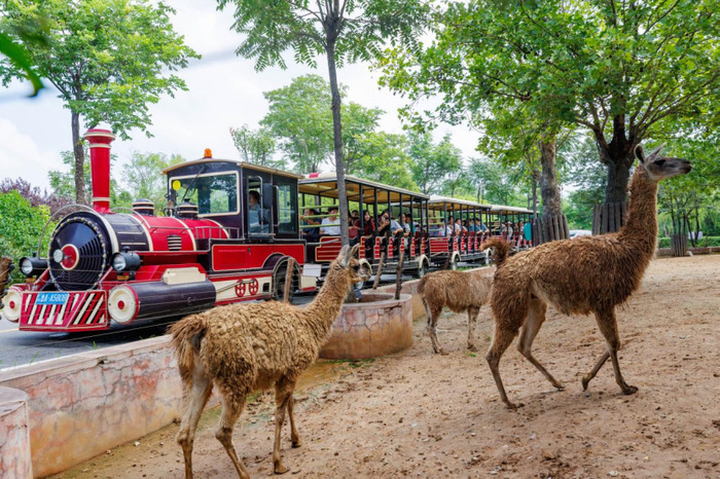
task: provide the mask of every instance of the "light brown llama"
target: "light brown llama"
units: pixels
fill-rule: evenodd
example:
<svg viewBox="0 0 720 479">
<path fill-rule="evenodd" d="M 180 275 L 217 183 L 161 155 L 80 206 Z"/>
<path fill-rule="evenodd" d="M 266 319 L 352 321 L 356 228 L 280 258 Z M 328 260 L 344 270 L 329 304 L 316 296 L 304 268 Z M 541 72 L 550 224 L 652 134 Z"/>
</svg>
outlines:
<svg viewBox="0 0 720 479">
<path fill-rule="evenodd" d="M 497 266 L 490 301 L 495 320 L 494 336 L 486 357 L 502 400 L 509 409 L 517 407 L 508 400 L 499 372 L 499 360 L 521 328 L 518 350 L 558 389 L 564 388 L 534 357 L 531 351 L 532 343 L 545 319 L 547 303 L 551 303 L 563 314 L 585 314 L 594 313 L 597 324 L 607 343 L 607 350 L 589 373 L 582 380 L 584 390 L 610 356 L 616 381 L 625 395 L 636 393 L 637 388 L 626 383 L 621 374 L 617 354 L 620 344 L 614 307 L 624 303 L 640 285 L 642 277 L 655 251 L 658 228 L 656 210 L 658 182 L 662 179 L 688 173 L 692 167 L 687 160 L 659 156 L 660 146 L 646 158 L 640 145 L 635 152 L 639 162 L 630 185 L 630 202 L 627 223 L 616 233 L 551 242 L 507 258 L 508 245 L 500 240 L 487 241 L 482 248 L 494 246 Z"/>
<path fill-rule="evenodd" d="M 426 310 L 427 318 L 427 330 L 435 353 L 446 354 L 439 344 L 436 332 L 437 322 L 444 306 L 457 313 L 467 311 L 468 321 L 467 349 L 471 351 L 477 351 L 474 336 L 474 331 L 480 309 L 488 300 L 493 277 L 483 270 L 464 272 L 443 270 L 428 274 L 421 279 L 418 285 L 418 293 L 421 297 Z"/>
<path fill-rule="evenodd" d="M 186 478 L 192 478 L 192 453 L 194 436 L 200 416 L 210 396 L 213 386 L 217 386 L 222 397 L 222 414 L 215 434 L 230 457 L 240 478 L 250 478 L 232 443 L 232 431 L 250 393 L 275 386 L 276 407 L 275 418 L 275 436 L 273 453 L 274 473 L 281 474 L 288 470 L 282 463 L 280 451 L 280 436 L 286 409 L 289 414 L 292 447 L 300 447 L 300 442 L 293 416 L 293 393 L 300 374 L 317 359 L 320 350 L 330 337 L 332 326 L 351 285 L 369 279 L 369 272 L 356 260 L 357 245 L 350 252 L 345 245 L 328 271 L 325 282 L 313 302 L 303 308 L 273 301 L 253 304 L 238 304 L 216 308 L 202 313 L 186 317 L 171 327 L 172 343 L 176 353 L 184 391 L 184 414 L 176 439 L 183 449 Z"/>
</svg>

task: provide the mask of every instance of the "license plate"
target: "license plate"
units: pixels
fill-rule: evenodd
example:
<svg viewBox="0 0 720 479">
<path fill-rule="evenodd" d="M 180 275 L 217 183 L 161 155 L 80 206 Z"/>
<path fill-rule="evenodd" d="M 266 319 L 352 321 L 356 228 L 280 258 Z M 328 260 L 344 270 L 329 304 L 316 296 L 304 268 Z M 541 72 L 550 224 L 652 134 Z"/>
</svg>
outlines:
<svg viewBox="0 0 720 479">
<path fill-rule="evenodd" d="M 35 305 L 63 305 L 67 302 L 69 295 L 68 293 L 48 292 L 46 293 L 39 293 L 36 300 Z"/>
</svg>

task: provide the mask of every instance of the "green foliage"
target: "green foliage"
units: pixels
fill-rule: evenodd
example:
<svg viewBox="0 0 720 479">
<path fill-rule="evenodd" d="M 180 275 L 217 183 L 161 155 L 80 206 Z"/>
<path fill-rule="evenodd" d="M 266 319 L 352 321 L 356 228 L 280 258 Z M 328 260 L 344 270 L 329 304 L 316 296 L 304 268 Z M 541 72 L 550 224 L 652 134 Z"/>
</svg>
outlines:
<svg viewBox="0 0 720 479">
<path fill-rule="evenodd" d="M 404 135 L 392 134 L 380 131 L 368 133 L 360 138 L 358 142 L 358 158 L 352 163 L 349 173 L 353 174 L 362 178 L 411 190 L 417 190 L 417 186 L 411 174 L 412 160 L 407 152 L 407 140 Z"/>
<path fill-rule="evenodd" d="M 71 201 L 75 196 L 75 184 L 73 167 L 75 159 L 72 152 L 66 151 L 60 153 L 62 162 L 68 170 L 52 170 L 48 172 L 48 176 L 53 195 L 57 197 Z M 117 157 L 111 154 L 111 172 L 110 189 L 111 207 L 131 207 L 132 198 L 128 192 L 123 191 L 118 185 L 117 179 L 112 173 L 116 169 L 112 167 L 116 163 Z M 85 204 L 91 204 L 92 196 L 92 186 L 91 167 L 89 162 L 84 163 L 84 184 L 86 185 L 85 198 Z"/>
<path fill-rule="evenodd" d="M 0 28 L 7 32 L 17 32 L 28 25 L 41 24 L 46 26 L 46 37 L 42 38 L 14 36 L 13 40 L 22 42 L 39 74 L 55 86 L 63 103 L 71 112 L 71 126 L 74 146 L 79 140 L 81 118 L 89 128 L 104 120 L 122 139 L 129 139 L 129 132 L 135 128 L 146 132 L 151 120 L 147 104 L 157 103 L 163 94 L 173 95 L 176 90 L 186 90 L 185 81 L 170 72 L 186 67 L 190 58 L 200 58 L 195 52 L 184 44 L 183 37 L 174 32 L 170 19 L 174 10 L 161 1 L 137 0 L 81 0 L 70 2 L 63 0 L 18 0 L 2 2 L 4 16 L 0 17 Z M 0 79 L 5 86 L 15 79 L 24 79 L 25 72 L 7 59 L 0 59 Z M 77 174 L 75 181 L 78 201 L 83 198 L 82 174 Z M 74 168 L 81 169 L 84 163 L 81 150 L 77 148 Z"/>
<path fill-rule="evenodd" d="M 322 164 L 332 158 L 334 141 L 332 112 L 329 107 L 331 102 L 330 87 L 326 81 L 318 75 L 310 74 L 294 78 L 290 85 L 263 94 L 269 103 L 269 111 L 260 124 L 279 139 L 280 147 L 284 154 L 284 161 L 293 165 L 295 170 L 300 173 L 318 172 Z M 362 154 L 360 150 L 362 138 L 376 128 L 382 110 L 375 108 L 367 108 L 352 102 L 342 104 L 343 126 L 342 137 L 346 160 L 346 169 L 350 170 L 354 161 Z M 346 95 L 346 88 L 341 88 L 341 95 Z"/>
<path fill-rule="evenodd" d="M 697 247 L 716 247 L 720 246 L 720 236 L 703 236 L 698 242 Z M 671 237 L 660 237 L 658 243 L 658 248 L 671 248 Z"/>
<path fill-rule="evenodd" d="M 15 263 L 23 256 L 35 256 L 43 228 L 50 218 L 49 208 L 43 205 L 34 208 L 31 203 L 20 195 L 18 191 L 10 191 L 6 193 L 0 193 L 0 243 L 1 247 L 0 256 L 10 256 Z M 13 281 L 21 281 L 23 276 L 17 267 L 12 276 Z M 46 235 L 45 240 L 46 244 L 42 246 L 41 255 L 46 254 L 50 235 Z"/>
<path fill-rule="evenodd" d="M 160 213 L 166 203 L 165 197 L 167 186 L 162 171 L 169 167 L 184 162 L 184 158 L 178 155 L 167 156 L 161 153 L 145 153 L 133 152 L 129 161 L 123 165 L 123 180 L 129 190 L 123 193 L 133 200 L 142 198 L 151 200 L 155 206 L 156 214 Z M 117 203 L 123 203 L 123 198 L 116 198 Z M 112 207 L 121 206 L 113 203 Z"/>
<path fill-rule="evenodd" d="M 450 177 L 461 169 L 462 163 L 461 150 L 452 144 L 451 136 L 447 135 L 435 146 L 429 133 L 410 133 L 408 137 L 409 145 L 408 153 L 412 160 L 411 171 L 415 182 L 423 193 L 427 194 L 438 193 L 442 190 L 443 185 Z"/>
<path fill-rule="evenodd" d="M 333 2 L 315 2 L 306 0 L 273 1 L 261 0 L 216 0 L 220 8 L 234 8 L 235 22 L 232 27 L 244 38 L 237 50 L 239 56 L 256 59 L 256 70 L 263 70 L 271 66 L 287 67 L 282 54 L 287 51 L 293 51 L 295 62 L 315 67 L 317 55 L 326 55 L 329 42 L 334 48 L 334 60 L 337 66 L 358 61 L 368 61 L 376 57 L 389 37 L 395 38 L 407 45 L 416 45 L 416 27 L 422 23 L 427 13 L 426 3 L 413 0 L 348 0 Z"/>
<path fill-rule="evenodd" d="M 497 135 L 513 138 L 513 143 L 530 144 L 538 134 L 553 132 L 568 124 L 590 129 L 596 140 L 601 162 L 629 165 L 633 148 L 643 139 L 662 137 L 677 118 L 690 118 L 703 123 L 716 116 L 720 86 L 720 52 L 717 48 L 719 25 L 714 16 L 715 1 L 678 0 L 669 4 L 663 0 L 621 3 L 586 0 L 535 2 L 498 2 L 493 0 L 452 3 L 437 13 L 433 25 L 434 39 L 423 49 L 390 50 L 383 61 L 383 82 L 394 90 L 406 94 L 412 105 L 422 98 L 440 97 L 437 108 L 426 113 L 405 109 L 405 114 L 420 125 L 442 121 L 457 123 L 464 121 L 487 130 L 484 148 L 493 149 Z M 624 184 L 613 190 L 624 190 Z"/>
<path fill-rule="evenodd" d="M 276 148 L 276 141 L 269 129 L 263 127 L 255 131 L 251 130 L 247 124 L 239 128 L 230 128 L 230 134 L 236 148 L 240 153 L 243 161 L 256 164 L 282 169 L 288 168 L 285 160 L 277 161 L 273 159 Z"/>
</svg>

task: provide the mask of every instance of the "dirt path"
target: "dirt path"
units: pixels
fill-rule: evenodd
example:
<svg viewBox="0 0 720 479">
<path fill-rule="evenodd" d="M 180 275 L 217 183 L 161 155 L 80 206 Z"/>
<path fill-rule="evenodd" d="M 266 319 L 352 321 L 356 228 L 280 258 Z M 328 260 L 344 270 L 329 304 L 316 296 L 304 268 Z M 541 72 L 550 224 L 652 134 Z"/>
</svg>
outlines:
<svg viewBox="0 0 720 479">
<path fill-rule="evenodd" d="M 465 352 L 466 316 L 447 314 L 441 319 L 439 340 L 451 354 L 444 356 L 433 355 L 422 320 L 415 323 L 415 345 L 401 354 L 354 364 L 324 362 L 310 370 L 310 385 L 299 394 L 296 415 L 303 446 L 292 450 L 287 429 L 284 433 L 284 459 L 291 471 L 286 477 L 331 478 L 403 477 L 617 477 L 720 478 L 720 255 L 653 260 L 641 289 L 618 314 L 621 337 L 627 343 L 619 358 L 626 381 L 640 388 L 636 396 L 621 396 L 608 363 L 584 394 L 580 377 L 590 369 L 605 347 L 592 317 L 567 317 L 549 309 L 548 319 L 535 343 L 536 355 L 567 388 L 557 393 L 538 371 L 511 348 L 500 365 L 510 399 L 526 404 L 515 413 L 504 408 L 482 354 L 474 355 Z M 58 477 L 72 478 L 183 477 L 182 453 L 173 438 L 178 426 L 173 425 L 132 444 L 117 448 Z M 249 406 L 235 429 L 235 445 L 252 477 L 272 476 L 272 397 L 265 393 Z M 234 468 L 212 432 L 219 413 L 215 409 L 204 416 L 196 442 L 194 460 L 195 478 L 235 477 Z M 491 327 L 488 310 L 483 308 L 478 330 L 483 352 L 489 343 Z"/>
</svg>

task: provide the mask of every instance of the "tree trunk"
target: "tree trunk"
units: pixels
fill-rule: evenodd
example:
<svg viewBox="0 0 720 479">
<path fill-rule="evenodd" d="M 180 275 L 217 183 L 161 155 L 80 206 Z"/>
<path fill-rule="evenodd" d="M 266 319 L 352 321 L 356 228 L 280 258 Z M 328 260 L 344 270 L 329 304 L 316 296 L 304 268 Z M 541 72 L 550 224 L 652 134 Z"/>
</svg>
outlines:
<svg viewBox="0 0 720 479">
<path fill-rule="evenodd" d="M 626 159 L 616 162 L 611 162 L 607 163 L 608 173 L 605 195 L 605 203 L 624 203 L 627 199 L 627 189 L 630 176 L 630 167 L 632 163 Z"/>
<path fill-rule="evenodd" d="M 84 170 L 84 165 L 85 161 L 83 144 L 80 135 L 80 128 L 79 113 L 71 112 L 71 125 L 73 145 L 73 150 L 75 161 L 74 167 L 75 193 L 75 202 L 79 204 L 87 204 L 86 194 L 85 193 Z"/>
<path fill-rule="evenodd" d="M 338 192 L 341 235 L 341 243 L 345 245 L 349 244 L 348 223 L 348 208 L 345 178 L 345 169 L 343 159 L 341 128 L 341 96 L 339 91 L 336 68 L 335 55 L 335 44 L 334 40 L 329 40 L 326 47 L 329 76 L 329 82 L 331 87 L 332 105 L 333 128 L 334 132 L 334 147 Z"/>
<path fill-rule="evenodd" d="M 541 167 L 540 186 L 543 205 L 543 217 L 558 216 L 562 214 L 562 207 L 561 198 L 558 187 L 556 165 L 556 138 L 553 136 L 542 137 L 540 144 L 541 158 Z"/>
<path fill-rule="evenodd" d="M 539 173 L 536 171 L 534 171 L 532 177 L 533 178 L 532 185 L 532 204 L 533 218 L 537 218 L 537 193 L 538 179 Z"/>
</svg>

